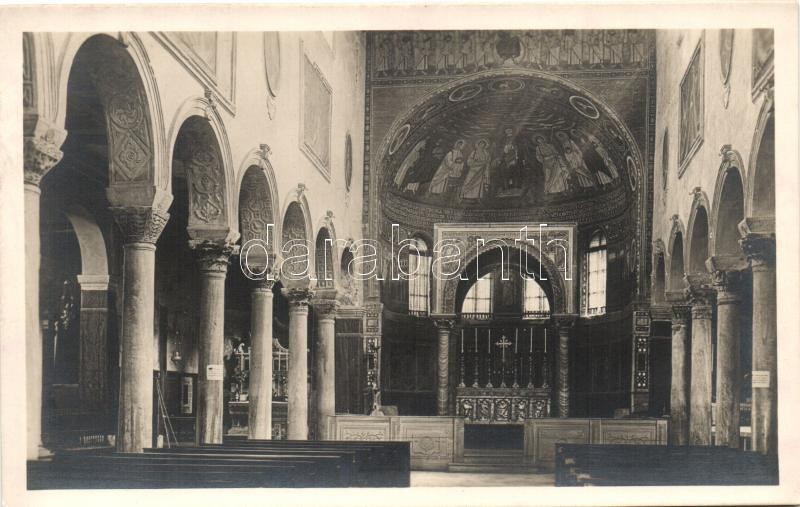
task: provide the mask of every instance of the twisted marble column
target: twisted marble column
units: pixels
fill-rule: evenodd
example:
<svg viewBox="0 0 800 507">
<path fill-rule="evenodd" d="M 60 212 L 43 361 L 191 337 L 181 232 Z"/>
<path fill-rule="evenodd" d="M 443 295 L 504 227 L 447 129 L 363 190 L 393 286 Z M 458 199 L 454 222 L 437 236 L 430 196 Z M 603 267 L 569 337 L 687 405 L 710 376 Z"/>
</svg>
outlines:
<svg viewBox="0 0 800 507">
<path fill-rule="evenodd" d="M 436 389 L 437 415 L 443 416 L 448 415 L 449 399 L 449 343 L 450 333 L 454 325 L 454 321 L 447 319 L 441 319 L 434 322 L 437 332 L 438 351 L 437 358 L 437 380 Z"/>
</svg>

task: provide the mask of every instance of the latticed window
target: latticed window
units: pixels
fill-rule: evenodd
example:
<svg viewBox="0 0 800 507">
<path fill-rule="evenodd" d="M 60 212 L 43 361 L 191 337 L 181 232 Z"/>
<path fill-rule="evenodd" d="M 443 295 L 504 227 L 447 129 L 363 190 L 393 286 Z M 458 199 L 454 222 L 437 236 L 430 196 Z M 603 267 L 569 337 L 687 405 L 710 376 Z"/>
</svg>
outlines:
<svg viewBox="0 0 800 507">
<path fill-rule="evenodd" d="M 482 316 L 489 316 L 492 311 L 492 285 L 491 281 L 492 277 L 491 272 L 476 281 L 470 288 L 467 293 L 462 306 L 462 314 L 472 314 L 477 317 Z"/>
<path fill-rule="evenodd" d="M 408 257 L 409 288 L 408 293 L 408 308 L 410 313 L 415 314 L 428 314 L 430 278 L 430 255 L 424 242 L 415 239 L 416 252 L 411 248 Z"/>
<path fill-rule="evenodd" d="M 584 255 L 583 286 L 583 314 L 589 316 L 604 314 L 606 310 L 607 259 L 607 245 L 605 236 L 599 232 L 592 237 L 587 251 Z"/>
<path fill-rule="evenodd" d="M 550 308 L 549 301 L 546 294 L 540 284 L 533 277 L 524 277 L 524 282 L 523 291 L 524 295 L 523 302 L 523 318 L 543 318 L 549 316 L 550 312 Z"/>
</svg>

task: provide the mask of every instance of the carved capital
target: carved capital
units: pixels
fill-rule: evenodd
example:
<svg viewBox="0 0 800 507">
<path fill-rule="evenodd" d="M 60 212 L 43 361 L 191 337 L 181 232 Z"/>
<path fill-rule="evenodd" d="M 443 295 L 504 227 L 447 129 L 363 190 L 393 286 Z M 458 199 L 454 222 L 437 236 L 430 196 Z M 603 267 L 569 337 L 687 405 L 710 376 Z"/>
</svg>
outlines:
<svg viewBox="0 0 800 507">
<path fill-rule="evenodd" d="M 201 273 L 224 275 L 226 273 L 230 257 L 236 251 L 236 246 L 230 243 L 225 242 L 203 241 L 190 241 L 190 247 L 196 252 L 198 267 Z"/>
<path fill-rule="evenodd" d="M 576 316 L 572 315 L 554 315 L 553 319 L 558 329 L 559 335 L 564 336 L 569 336 L 569 334 L 575 325 L 577 320 Z"/>
<path fill-rule="evenodd" d="M 774 217 L 748 217 L 741 221 L 738 226 L 741 237 L 740 244 L 745 256 L 754 270 L 773 269 L 775 264 L 775 224 Z"/>
<path fill-rule="evenodd" d="M 29 137 L 25 137 L 24 144 L 24 182 L 28 184 L 39 186 L 41 179 L 60 161 L 64 153 L 60 150 L 61 142 L 57 140 L 57 134 L 51 134 L 49 131 L 43 135 L 36 135 Z"/>
<path fill-rule="evenodd" d="M 339 302 L 334 299 L 315 299 L 312 303 L 315 310 L 320 319 L 332 319 L 336 318 L 337 313 L 339 306 Z"/>
<path fill-rule="evenodd" d="M 123 207 L 111 207 L 109 208 L 116 223 L 122 231 L 124 244 L 139 243 L 144 243 L 155 244 L 163 230 L 169 218 L 169 214 L 163 210 L 149 206 L 127 206 Z"/>
<path fill-rule="evenodd" d="M 303 309 L 307 310 L 310 301 L 314 294 L 313 290 L 309 288 L 290 288 L 282 290 L 283 295 L 288 299 L 290 306 L 296 309 Z"/>
<path fill-rule="evenodd" d="M 717 292 L 718 303 L 724 299 L 727 302 L 732 301 L 738 294 L 744 275 L 743 271 L 747 266 L 743 258 L 735 256 L 713 256 L 706 261 L 706 266 L 710 274 L 711 284 Z"/>
<path fill-rule="evenodd" d="M 272 278 L 266 278 L 262 279 L 253 281 L 253 291 L 258 292 L 265 292 L 272 293 L 272 290 L 276 282 L 276 280 Z"/>
<path fill-rule="evenodd" d="M 673 331 L 683 328 L 685 328 L 689 320 L 691 313 L 691 305 L 679 304 L 677 305 L 673 305 L 671 309 L 672 311 L 672 327 Z"/>
<path fill-rule="evenodd" d="M 711 284 L 711 279 L 709 275 L 704 273 L 685 275 L 687 287 L 685 291 L 686 297 L 690 304 L 694 307 L 710 307 L 713 301 L 715 295 L 715 291 Z"/>
<path fill-rule="evenodd" d="M 751 266 L 755 270 L 772 268 L 775 264 L 775 235 L 749 234 L 740 240 L 740 244 L 745 255 Z"/>
<path fill-rule="evenodd" d="M 454 328 L 455 324 L 455 320 L 453 319 L 440 318 L 433 321 L 435 327 L 439 332 L 445 331 L 449 332 Z"/>
</svg>

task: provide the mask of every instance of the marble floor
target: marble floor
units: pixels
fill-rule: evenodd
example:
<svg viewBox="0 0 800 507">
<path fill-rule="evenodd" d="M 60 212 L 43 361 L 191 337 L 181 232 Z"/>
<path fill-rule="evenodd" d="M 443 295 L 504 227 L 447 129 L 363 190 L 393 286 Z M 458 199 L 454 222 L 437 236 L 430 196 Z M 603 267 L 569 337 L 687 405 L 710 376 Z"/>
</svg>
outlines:
<svg viewBox="0 0 800 507">
<path fill-rule="evenodd" d="M 439 472 L 411 471 L 411 487 L 494 487 L 523 486 L 527 487 L 538 486 L 554 486 L 554 481 L 553 473 L 519 474 L 485 473 L 461 473 Z"/>
</svg>

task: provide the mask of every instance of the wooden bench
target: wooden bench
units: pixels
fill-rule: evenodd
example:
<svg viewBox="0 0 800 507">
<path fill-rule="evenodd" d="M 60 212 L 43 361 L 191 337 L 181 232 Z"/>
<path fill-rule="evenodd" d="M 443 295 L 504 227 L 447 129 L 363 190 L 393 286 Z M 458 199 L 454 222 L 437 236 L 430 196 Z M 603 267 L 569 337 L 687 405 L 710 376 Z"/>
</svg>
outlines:
<svg viewBox="0 0 800 507">
<path fill-rule="evenodd" d="M 617 445 L 556 444 L 555 486 L 572 486 L 601 485 L 615 486 L 698 485 L 773 485 L 778 483 L 777 458 L 723 447 L 701 446 Z"/>
<path fill-rule="evenodd" d="M 410 483 L 410 443 L 394 441 L 385 442 L 357 441 L 299 441 L 277 440 L 251 440 L 235 438 L 237 439 L 226 439 L 224 443 L 218 446 L 225 448 L 270 450 L 268 451 L 307 450 L 333 452 L 349 451 L 358 453 L 357 462 L 359 473 L 369 475 L 363 479 L 371 482 L 374 487 L 408 487 Z M 203 447 L 216 447 L 208 445 Z"/>
</svg>

